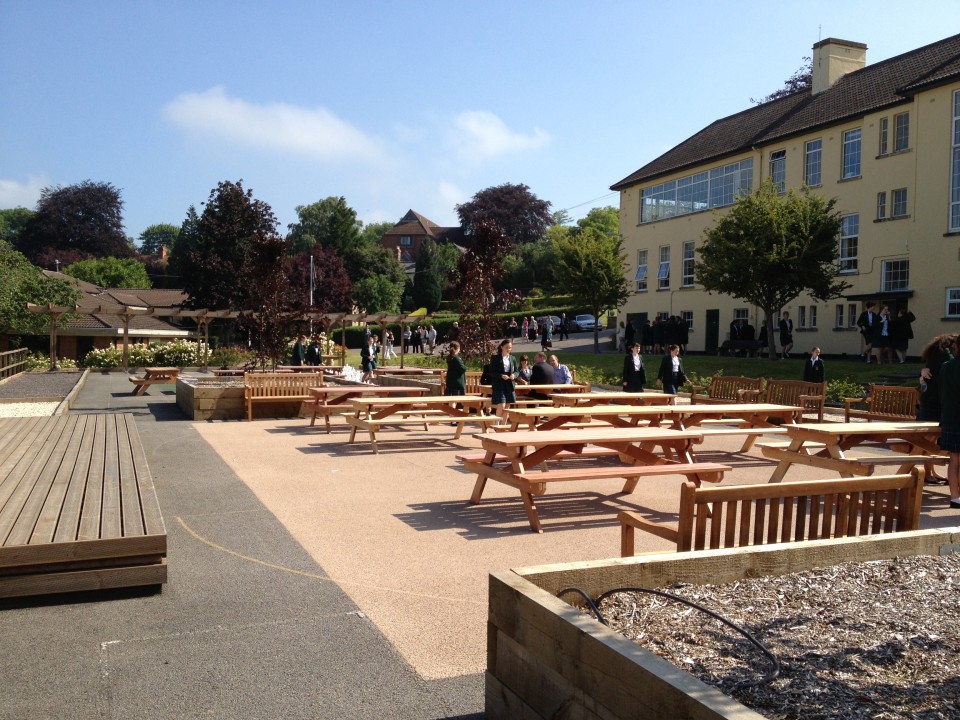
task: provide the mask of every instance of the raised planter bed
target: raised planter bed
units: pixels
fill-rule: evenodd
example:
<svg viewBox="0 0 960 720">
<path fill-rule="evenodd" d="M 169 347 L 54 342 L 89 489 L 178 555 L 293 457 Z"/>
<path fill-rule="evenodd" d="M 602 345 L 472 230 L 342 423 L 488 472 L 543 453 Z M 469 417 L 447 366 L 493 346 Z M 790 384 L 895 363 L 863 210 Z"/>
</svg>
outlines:
<svg viewBox="0 0 960 720">
<path fill-rule="evenodd" d="M 637 557 L 536 567 L 493 573 L 490 577 L 486 687 L 486 718 L 528 718 L 688 718 L 692 720 L 761 720 L 762 716 L 584 614 L 565 600 L 555 597 L 562 590 L 576 586 L 593 598 L 608 589 L 629 586 L 659 588 L 678 582 L 697 584 L 733 582 L 747 577 L 774 576 L 848 562 L 960 552 L 960 528 L 906 532 L 887 535 L 713 551 L 643 555 Z"/>
</svg>

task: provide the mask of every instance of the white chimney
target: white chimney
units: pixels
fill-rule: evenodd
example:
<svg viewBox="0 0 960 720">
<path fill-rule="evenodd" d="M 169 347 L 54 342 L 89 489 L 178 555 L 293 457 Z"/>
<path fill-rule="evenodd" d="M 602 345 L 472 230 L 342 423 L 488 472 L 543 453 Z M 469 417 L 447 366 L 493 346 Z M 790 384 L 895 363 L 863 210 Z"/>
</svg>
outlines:
<svg viewBox="0 0 960 720">
<path fill-rule="evenodd" d="M 833 38 L 827 38 L 813 45 L 812 68 L 812 93 L 815 95 L 829 88 L 845 74 L 863 68 L 866 63 L 866 52 L 867 48 L 865 44 Z"/>
</svg>

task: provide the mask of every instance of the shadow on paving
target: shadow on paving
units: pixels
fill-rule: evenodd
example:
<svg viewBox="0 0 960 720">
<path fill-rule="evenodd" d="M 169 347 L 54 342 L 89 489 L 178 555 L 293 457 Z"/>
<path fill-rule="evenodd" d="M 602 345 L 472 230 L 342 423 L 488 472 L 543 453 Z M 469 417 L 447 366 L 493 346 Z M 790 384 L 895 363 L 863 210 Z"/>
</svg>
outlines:
<svg viewBox="0 0 960 720">
<path fill-rule="evenodd" d="M 8 600 L 0 604 L 0 678 L 0 720 L 71 717 L 79 720 L 126 717 L 148 720 L 173 717 L 246 718 L 388 718 L 401 720 L 482 718 L 484 678 L 479 674 L 428 682 L 418 676 L 364 614 L 197 433 L 193 423 L 183 419 L 171 396 L 143 398 L 125 394 L 125 374 L 94 374 L 88 380 L 71 412 L 133 412 L 159 499 L 168 535 L 168 581 L 159 593 L 140 589 Z"/>
</svg>

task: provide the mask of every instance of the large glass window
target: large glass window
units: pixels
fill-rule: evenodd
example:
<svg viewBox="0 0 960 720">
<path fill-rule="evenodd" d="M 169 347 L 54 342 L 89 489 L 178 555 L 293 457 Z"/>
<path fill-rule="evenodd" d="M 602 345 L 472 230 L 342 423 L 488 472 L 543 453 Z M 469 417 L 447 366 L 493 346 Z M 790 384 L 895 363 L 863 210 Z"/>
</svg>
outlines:
<svg viewBox="0 0 960 720">
<path fill-rule="evenodd" d="M 748 193 L 752 186 L 752 159 L 746 159 L 741 161 L 660 184 L 642 190 L 640 222 L 649 222 L 731 204 L 735 201 L 741 191 Z"/>
<path fill-rule="evenodd" d="M 885 117 L 880 119 L 879 130 L 879 155 L 883 156 L 887 154 L 889 150 L 889 123 L 888 118 Z"/>
<path fill-rule="evenodd" d="M 780 193 L 785 192 L 786 164 L 786 150 L 780 150 L 771 153 L 769 164 L 770 177 Z"/>
<path fill-rule="evenodd" d="M 861 173 L 861 129 L 857 128 L 843 133 L 842 178 L 846 179 L 859 177 Z"/>
<path fill-rule="evenodd" d="M 664 290 L 669 289 L 670 281 L 670 246 L 662 246 L 659 250 L 658 285 L 658 290 Z"/>
<path fill-rule="evenodd" d="M 960 90 L 956 90 L 953 95 L 952 157 L 951 178 L 950 211 L 949 222 L 950 231 L 960 231 Z"/>
<path fill-rule="evenodd" d="M 877 211 L 876 218 L 879 220 L 884 220 L 887 216 L 887 195 L 886 191 L 880 191 L 877 196 Z"/>
<path fill-rule="evenodd" d="M 901 259 L 884 261 L 882 267 L 882 284 L 881 291 L 886 292 L 905 290 L 909 288 L 909 259 L 905 258 Z"/>
<path fill-rule="evenodd" d="M 905 217 L 907 214 L 907 191 L 906 187 L 901 189 L 892 190 L 892 218 Z"/>
<path fill-rule="evenodd" d="M 946 289 L 946 316 L 952 318 L 960 318 L 960 286 Z"/>
<path fill-rule="evenodd" d="M 853 303 L 848 305 L 848 318 L 847 325 L 850 329 L 856 327 L 857 311 L 857 305 Z"/>
<path fill-rule="evenodd" d="M 909 145 L 909 113 L 904 113 L 894 116 L 894 151 L 897 152 L 908 149 Z"/>
<path fill-rule="evenodd" d="M 839 271 L 844 272 L 855 272 L 858 268 L 859 213 L 841 217 Z"/>
<path fill-rule="evenodd" d="M 835 328 L 844 328 L 844 312 L 845 306 L 842 304 L 837 304 L 835 307 Z"/>
<path fill-rule="evenodd" d="M 818 139 L 806 143 L 805 148 L 805 184 L 811 187 L 821 185 L 822 153 L 822 141 Z"/>
<path fill-rule="evenodd" d="M 693 323 L 693 311 L 681 311 L 680 315 L 681 319 L 685 322 L 688 331 L 691 332 L 694 330 Z"/>
<path fill-rule="evenodd" d="M 401 247 L 412 247 L 413 243 L 412 236 L 408 235 L 402 235 L 400 238 L 400 243 Z"/>
<path fill-rule="evenodd" d="M 636 289 L 639 292 L 647 290 L 648 250 L 639 250 L 637 256 L 637 270 L 635 275 Z"/>
<path fill-rule="evenodd" d="M 681 284 L 682 287 L 693 287 L 695 278 L 694 266 L 695 260 L 695 240 L 683 243 L 682 275 Z"/>
</svg>

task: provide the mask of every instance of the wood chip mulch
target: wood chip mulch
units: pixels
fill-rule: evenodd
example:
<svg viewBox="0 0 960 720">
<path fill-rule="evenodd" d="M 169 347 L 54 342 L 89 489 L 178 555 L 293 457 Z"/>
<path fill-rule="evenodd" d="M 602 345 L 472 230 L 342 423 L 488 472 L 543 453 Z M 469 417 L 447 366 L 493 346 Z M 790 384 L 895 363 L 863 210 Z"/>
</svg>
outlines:
<svg viewBox="0 0 960 720">
<path fill-rule="evenodd" d="M 726 585 L 677 585 L 663 590 L 704 606 L 745 629 L 770 650 L 782 666 L 779 677 L 764 684 L 752 685 L 773 670 L 771 661 L 734 629 L 687 605 L 646 593 L 620 592 L 601 603 L 600 610 L 613 628 L 767 718 L 815 720 L 891 719 L 936 720 L 960 719 L 960 553 L 938 557 L 922 556 L 835 566 L 783 576 L 749 579 Z"/>
</svg>

